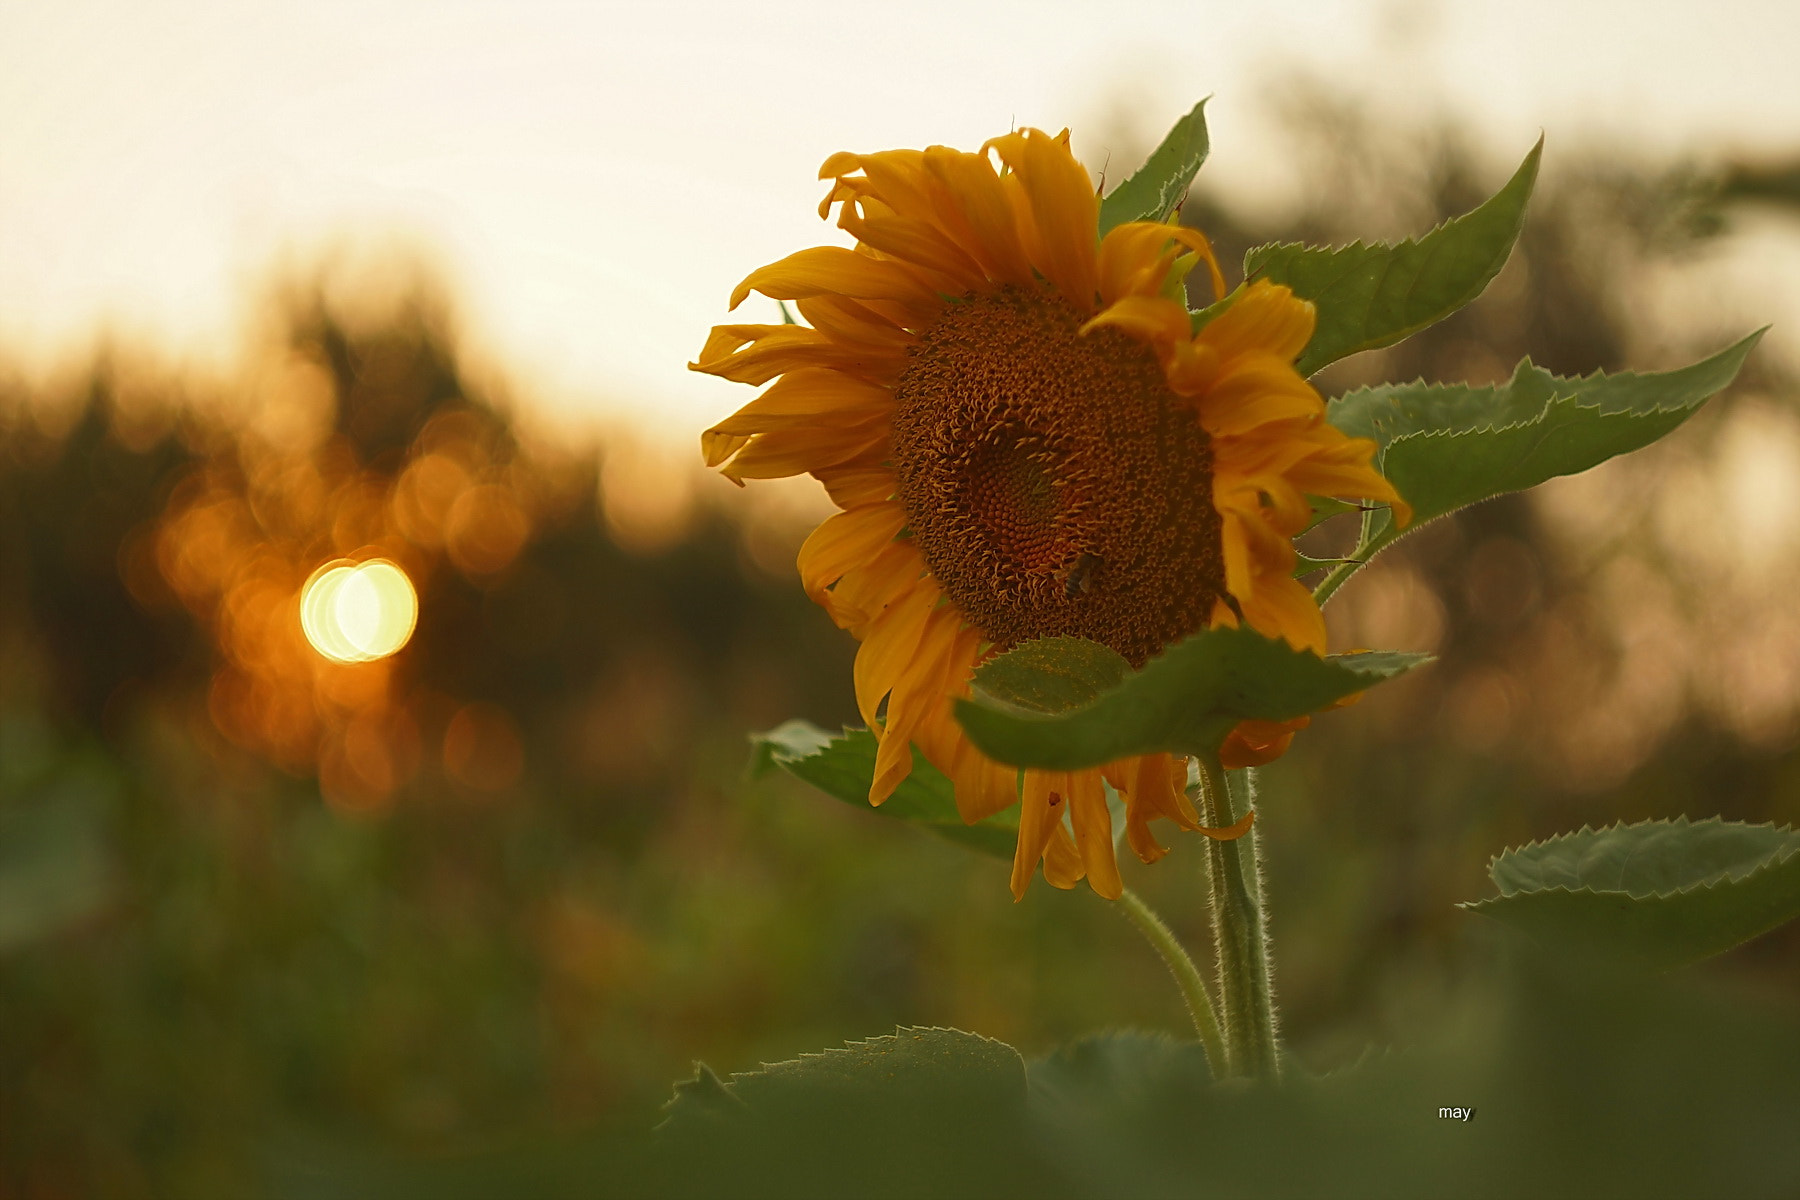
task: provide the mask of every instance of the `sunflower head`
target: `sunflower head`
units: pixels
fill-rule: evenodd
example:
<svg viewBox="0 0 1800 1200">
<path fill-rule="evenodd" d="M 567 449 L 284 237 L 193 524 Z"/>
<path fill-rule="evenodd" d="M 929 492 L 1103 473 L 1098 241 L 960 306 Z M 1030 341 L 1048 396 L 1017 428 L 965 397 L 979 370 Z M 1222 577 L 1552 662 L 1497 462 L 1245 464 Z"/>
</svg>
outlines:
<svg viewBox="0 0 1800 1200">
<path fill-rule="evenodd" d="M 1148 825 L 1156 817 L 1199 828 L 1185 793 L 1186 764 L 1154 754 L 1083 772 L 1018 771 L 982 757 L 949 715 L 985 657 L 1042 636 L 1077 636 L 1105 644 L 1140 666 L 1167 644 L 1210 626 L 1240 624 L 1322 653 L 1325 626 L 1309 592 L 1295 580 L 1293 538 L 1311 521 L 1310 495 L 1387 501 L 1404 521 L 1405 504 L 1370 464 L 1374 443 L 1348 438 L 1325 421 L 1323 400 L 1292 366 L 1313 332 L 1313 309 L 1284 288 L 1255 282 L 1197 333 L 1182 298 L 1185 275 L 1204 264 L 1217 297 L 1225 286 L 1207 241 L 1194 229 L 1156 222 L 1128 222 L 1099 237 L 1097 194 L 1062 136 L 1027 129 L 996 138 L 974 154 L 941 147 L 831 156 L 820 173 L 832 183 L 823 205 L 857 245 L 806 249 L 752 273 L 733 294 L 734 307 L 753 291 L 796 303 L 805 324 L 717 326 L 693 369 L 769 388 L 701 439 L 707 461 L 736 481 L 812 473 L 841 508 L 805 542 L 798 564 L 807 592 L 862 642 L 854 670 L 857 704 L 880 744 L 870 799 L 879 804 L 910 771 L 914 745 L 953 780 L 965 820 L 1022 804 L 1012 890 L 1021 895 L 1041 861 L 1050 883 L 1070 887 L 1084 875 L 1103 896 L 1120 893 L 1106 788 L 1124 799 L 1129 844 L 1146 862 L 1163 854 Z M 1227 766 L 1277 757 L 1301 723 L 1245 723 L 1225 745 Z"/>
</svg>

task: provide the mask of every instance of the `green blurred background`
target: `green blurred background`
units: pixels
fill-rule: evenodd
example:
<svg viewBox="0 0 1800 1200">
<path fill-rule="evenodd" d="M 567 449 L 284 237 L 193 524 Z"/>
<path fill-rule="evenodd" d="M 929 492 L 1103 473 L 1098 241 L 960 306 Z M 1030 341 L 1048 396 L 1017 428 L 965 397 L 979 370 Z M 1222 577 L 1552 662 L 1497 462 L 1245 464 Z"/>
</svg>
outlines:
<svg viewBox="0 0 1800 1200">
<path fill-rule="evenodd" d="M 731 492 L 616 435 L 592 443 L 543 431 L 524 396 L 466 370 L 455 297 L 419 262 L 370 300 L 346 301 L 328 266 L 285 272 L 268 288 L 254 370 L 228 395 L 126 350 L 97 353 L 76 387 L 32 385 L 0 368 L 0 1196 L 245 1196 L 294 1141 L 416 1155 L 645 1126 L 693 1058 L 730 1071 L 904 1024 L 958 1025 L 1034 1051 L 1099 1025 L 1181 1030 L 1183 1011 L 1157 960 L 1102 900 L 1041 884 L 1014 905 L 1002 866 L 777 779 L 746 783 L 747 733 L 798 715 L 827 726 L 853 720 L 850 641 L 800 594 L 791 556 L 821 510 L 790 488 Z M 1591 823 L 1680 814 L 1791 822 L 1800 814 L 1800 388 L 1766 353 L 1731 392 L 1661 446 L 1576 479 L 1483 505 L 1411 538 L 1347 588 L 1331 610 L 1335 644 L 1432 650 L 1439 663 L 1317 722 L 1265 776 L 1264 821 L 1284 1023 L 1299 1061 L 1326 1070 L 1427 1027 L 1472 965 L 1458 902 L 1485 894 L 1485 859 L 1506 845 Z M 1327 392 L 1386 378 L 1496 380 L 1523 354 L 1560 373 L 1674 365 L 1740 336 L 1759 314 L 1688 282 L 1741 238 L 1793 238 L 1794 172 L 1719 158 L 1675 163 L 1595 148 L 1561 155 L 1509 267 L 1475 306 L 1400 347 L 1333 367 Z M 1382 126 L 1339 92 L 1297 88 L 1277 112 L 1311 191 L 1275 226 L 1203 187 L 1184 210 L 1233 265 L 1249 244 L 1414 234 L 1477 203 L 1505 176 L 1452 125 Z M 374 545 L 403 564 L 421 596 L 417 634 L 393 659 L 334 667 L 299 640 L 297 589 L 318 563 Z M 1193 945 L 1203 944 L 1198 848 L 1180 840 L 1167 860 L 1126 874 Z M 1800 1000 L 1800 934 L 1789 929 L 1738 950 L 1714 967 L 1749 989 Z"/>
</svg>

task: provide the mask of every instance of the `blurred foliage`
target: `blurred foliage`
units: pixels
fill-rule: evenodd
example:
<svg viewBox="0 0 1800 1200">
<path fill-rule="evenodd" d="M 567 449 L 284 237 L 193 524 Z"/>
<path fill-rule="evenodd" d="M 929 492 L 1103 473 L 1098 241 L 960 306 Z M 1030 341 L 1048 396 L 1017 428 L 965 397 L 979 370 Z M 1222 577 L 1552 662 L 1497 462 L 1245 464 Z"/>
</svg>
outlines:
<svg viewBox="0 0 1800 1200">
<path fill-rule="evenodd" d="M 630 536 L 629 504 L 659 487 L 619 442 L 588 446 L 538 432 L 460 365 L 458 332 L 429 288 L 377 314 L 336 308 L 319 286 L 271 302 L 276 335 L 247 381 L 221 388 L 172 377 L 127 354 L 100 355 L 72 395 L 0 379 L 0 1196 L 246 1196 L 273 1178 L 294 1194 L 341 1194 L 356 1165 L 497 1145 L 550 1174 L 611 1153 L 583 1131 L 644 1128 L 694 1056 L 733 1069 L 901 1025 L 960 1025 L 1035 1053 L 1102 1023 L 1182 1029 L 1180 999 L 1123 921 L 1092 897 L 1039 888 L 1015 907 L 996 864 L 774 779 L 745 782 L 746 734 L 798 715 L 831 728 L 852 719 L 849 642 L 780 571 L 805 529 L 749 504 L 715 509 L 704 489 L 686 524 L 653 538 Z M 1795 388 L 1762 353 L 1731 397 L 1644 460 L 1460 512 L 1383 556 L 1332 602 L 1335 644 L 1432 651 L 1441 661 L 1310 728 L 1263 779 L 1284 1024 L 1299 1061 L 1324 1068 L 1414 1036 L 1489 969 L 1453 902 L 1487 894 L 1483 864 L 1501 846 L 1616 817 L 1800 818 L 1795 697 L 1783 680 L 1792 563 L 1773 553 L 1756 575 L 1730 533 L 1695 538 L 1680 513 L 1728 514 L 1709 468 L 1745 442 L 1783 446 Z M 1632 306 L 1666 272 L 1734 236 L 1708 172 L 1560 154 L 1553 144 L 1519 249 L 1486 296 L 1433 331 L 1329 368 L 1328 391 L 1389 379 L 1498 381 L 1521 354 L 1563 375 L 1690 361 L 1768 314 L 1687 311 L 1679 330 Z M 1276 223 L 1236 211 L 1204 173 L 1182 216 L 1209 232 L 1227 269 L 1259 242 L 1418 234 L 1480 202 L 1502 178 L 1455 131 L 1387 132 L 1340 96 L 1299 92 L 1288 116 L 1312 192 Z M 299 583 L 318 562 L 373 546 L 406 565 L 420 591 L 420 627 L 399 656 L 351 668 L 313 662 L 285 620 Z M 1186 839 L 1157 867 L 1126 872 L 1191 944 L 1201 943 L 1199 853 Z M 1738 949 L 1718 966 L 1778 995 L 1800 995 L 1800 943 L 1789 930 Z M 1327 558 L 1345 534 L 1326 525 L 1313 552 Z"/>
<path fill-rule="evenodd" d="M 1800 628 L 1788 615 L 1800 573 L 1800 415 L 1795 381 L 1776 352 L 1753 355 L 1733 389 L 1661 444 L 1578 477 L 1470 507 L 1401 542 L 1351 581 L 1326 608 L 1333 645 L 1431 651 L 1439 661 L 1379 690 L 1354 709 L 1315 721 L 1286 757 L 1262 771 L 1283 1025 L 1304 1058 L 1324 1066 L 1353 1059 L 1367 1043 L 1403 1043 L 1472 965 L 1457 940 L 1467 921 L 1449 902 L 1489 894 L 1482 866 L 1498 849 L 1594 823 L 1685 816 L 1796 823 L 1800 817 Z M 1521 356 L 1558 375 L 1670 368 L 1706 356 L 1772 318 L 1771 296 L 1732 293 L 1703 305 L 1689 290 L 1729 244 L 1737 226 L 1718 164 L 1645 160 L 1620 147 L 1574 149 L 1554 136 L 1514 255 L 1484 294 L 1457 315 L 1395 346 L 1341 360 L 1316 379 L 1329 397 L 1385 381 L 1504 383 Z M 1235 205 L 1225 184 L 1202 177 L 1181 218 L 1207 232 L 1227 269 L 1252 247 L 1276 240 L 1342 245 L 1356 237 L 1415 237 L 1483 201 L 1508 168 L 1451 125 L 1396 127 L 1332 87 L 1285 87 L 1277 103 L 1305 187 L 1276 217 Z M 1800 936 L 1790 927 L 1734 953 L 1718 969 L 1747 972 L 1791 995 L 1800 994 Z M 1357 531 L 1340 520 L 1301 545 L 1319 559 L 1348 552 Z"/>
</svg>

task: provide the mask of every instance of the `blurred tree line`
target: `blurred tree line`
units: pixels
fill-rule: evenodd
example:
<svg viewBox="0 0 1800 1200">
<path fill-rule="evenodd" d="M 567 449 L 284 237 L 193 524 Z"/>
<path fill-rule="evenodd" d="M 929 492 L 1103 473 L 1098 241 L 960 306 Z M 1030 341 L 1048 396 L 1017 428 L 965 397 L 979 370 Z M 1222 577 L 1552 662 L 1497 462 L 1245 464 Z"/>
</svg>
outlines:
<svg viewBox="0 0 1800 1200">
<path fill-rule="evenodd" d="M 100 355 L 73 397 L 0 384 L 0 1196 L 244 1195 L 295 1139 L 421 1150 L 543 1136 L 611 1121 L 642 1124 L 691 1057 L 741 1066 L 903 1023 L 959 1025 L 1028 1045 L 1104 1023 L 1181 1029 L 1179 1002 L 1142 946 L 1092 897 L 1040 889 L 1015 908 L 993 866 L 776 781 L 743 783 L 743 733 L 798 714 L 826 724 L 851 720 L 851 643 L 776 572 L 756 504 L 701 502 L 669 537 L 624 538 L 599 497 L 609 450 L 539 439 L 460 365 L 456 327 L 431 287 L 374 314 L 336 308 L 319 285 L 272 298 L 280 330 L 253 379 L 220 396 L 126 355 Z M 1337 642 L 1433 650 L 1440 663 L 1312 727 L 1266 783 L 1279 966 L 1289 1036 L 1303 1060 L 1321 1068 L 1407 1035 L 1454 983 L 1468 954 L 1454 902 L 1484 894 L 1483 864 L 1501 846 L 1592 822 L 1683 813 L 1791 822 L 1800 811 L 1799 633 L 1785 613 L 1800 556 L 1772 554 L 1756 573 L 1687 551 L 1731 548 L 1728 451 L 1747 410 L 1764 448 L 1795 428 L 1794 385 L 1764 352 L 1737 389 L 1665 446 L 1533 497 L 1507 497 L 1440 523 L 1358 578 L 1331 610 Z M 1672 169 L 1595 155 L 1549 169 L 1512 263 L 1478 303 L 1423 336 L 1333 368 L 1327 393 L 1382 379 L 1498 380 L 1523 354 L 1562 374 L 1666 365 L 1737 336 L 1755 314 L 1690 310 L 1675 333 L 1638 302 L 1663 275 L 1733 237 L 1730 204 L 1780 172 Z M 1315 190 L 1275 228 L 1203 190 L 1183 210 L 1231 265 L 1250 244 L 1416 234 L 1482 200 L 1500 173 L 1454 130 L 1389 133 L 1339 96 L 1301 93 L 1287 116 Z M 404 565 L 420 593 L 418 631 L 394 659 L 351 667 L 327 665 L 297 640 L 297 588 L 317 564 L 373 545 Z M 1132 880 L 1200 945 L 1198 856 L 1185 848 Z M 1800 992 L 1793 932 L 1748 946 L 1728 961 L 1767 986 Z M 806 530 L 789 522 L 775 537 L 789 553 Z"/>
</svg>

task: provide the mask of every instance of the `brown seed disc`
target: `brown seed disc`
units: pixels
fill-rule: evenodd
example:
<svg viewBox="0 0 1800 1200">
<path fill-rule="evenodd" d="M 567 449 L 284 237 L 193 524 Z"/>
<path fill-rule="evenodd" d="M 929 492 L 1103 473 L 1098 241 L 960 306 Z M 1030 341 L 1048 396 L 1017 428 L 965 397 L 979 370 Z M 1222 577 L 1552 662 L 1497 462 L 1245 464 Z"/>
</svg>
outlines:
<svg viewBox="0 0 1800 1200">
<path fill-rule="evenodd" d="M 1044 636 L 1078 636 L 1104 643 L 1138 666 L 1165 645 L 1204 627 L 1224 586 L 1219 517 L 1212 504 L 1210 440 L 1189 409 L 1178 403 L 1152 350 L 1121 331 L 1106 327 L 1081 336 L 1082 316 L 1053 292 L 1009 288 L 949 304 L 942 318 L 923 334 L 895 388 L 893 461 L 911 536 L 942 589 L 974 625 L 1001 649 Z"/>
</svg>

